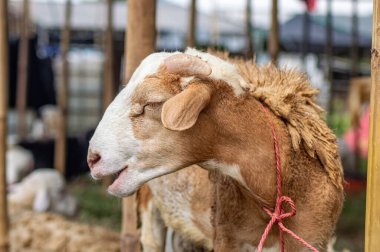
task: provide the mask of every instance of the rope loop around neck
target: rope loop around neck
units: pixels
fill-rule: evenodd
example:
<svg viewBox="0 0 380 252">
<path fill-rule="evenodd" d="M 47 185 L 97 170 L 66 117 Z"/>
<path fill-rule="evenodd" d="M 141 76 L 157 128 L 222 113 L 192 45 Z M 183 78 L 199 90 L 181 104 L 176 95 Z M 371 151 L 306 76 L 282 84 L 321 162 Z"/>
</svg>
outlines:
<svg viewBox="0 0 380 252">
<path fill-rule="evenodd" d="M 284 233 L 291 235 L 291 236 L 313 252 L 319 252 L 319 251 L 300 237 L 290 230 L 284 226 L 282 222 L 284 219 L 292 217 L 296 215 L 296 206 L 294 202 L 290 197 L 282 195 L 282 184 L 281 167 L 281 163 L 279 149 L 279 144 L 274 124 L 270 119 L 269 114 L 267 110 L 261 102 L 261 108 L 265 115 L 270 125 L 273 140 L 274 144 L 276 163 L 276 171 L 277 175 L 276 186 L 277 192 L 276 203 L 273 213 L 268 208 L 264 207 L 262 208 L 271 218 L 260 240 L 258 248 L 258 252 L 262 252 L 265 242 L 273 225 L 277 223 L 279 228 L 281 252 L 284 252 Z M 283 205 L 285 202 L 290 208 L 290 212 L 285 212 Z"/>
</svg>

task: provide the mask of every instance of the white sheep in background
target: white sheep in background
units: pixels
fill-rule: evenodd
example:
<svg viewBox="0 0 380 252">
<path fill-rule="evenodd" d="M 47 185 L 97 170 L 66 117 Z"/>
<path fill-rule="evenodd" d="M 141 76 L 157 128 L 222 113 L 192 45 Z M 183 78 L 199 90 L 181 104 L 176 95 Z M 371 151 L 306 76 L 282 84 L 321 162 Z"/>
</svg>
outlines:
<svg viewBox="0 0 380 252">
<path fill-rule="evenodd" d="M 29 173 L 32 171 L 34 164 L 34 160 L 33 156 L 31 152 L 21 147 L 16 145 L 8 144 L 8 148 L 6 154 L 6 181 L 8 185 L 11 185 L 18 182 Z"/>
<path fill-rule="evenodd" d="M 22 180 L 21 182 L 10 187 L 10 191 L 8 197 L 9 203 L 23 208 L 29 208 L 39 212 L 46 212 L 48 211 L 53 212 L 67 216 L 74 216 L 77 211 L 78 203 L 76 199 L 70 193 L 66 191 L 66 184 L 62 175 L 57 171 L 53 169 L 38 169 L 33 172 Z"/>
<path fill-rule="evenodd" d="M 39 111 L 41 115 L 41 119 L 37 119 L 33 122 L 32 131 L 32 138 L 35 139 L 50 139 L 55 138 L 59 124 L 60 119 L 58 106 L 52 105 L 43 105 L 39 110 Z"/>
</svg>

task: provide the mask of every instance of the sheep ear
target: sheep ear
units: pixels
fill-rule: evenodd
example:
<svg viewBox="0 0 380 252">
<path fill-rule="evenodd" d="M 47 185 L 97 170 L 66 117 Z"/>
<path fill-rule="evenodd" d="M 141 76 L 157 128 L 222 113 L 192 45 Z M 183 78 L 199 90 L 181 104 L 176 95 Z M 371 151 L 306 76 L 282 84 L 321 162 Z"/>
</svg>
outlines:
<svg viewBox="0 0 380 252">
<path fill-rule="evenodd" d="M 33 204 L 33 210 L 37 212 L 45 212 L 50 208 L 51 202 L 49 195 L 49 193 L 47 189 L 41 189 L 37 191 Z"/>
<path fill-rule="evenodd" d="M 196 122 L 201 111 L 209 104 L 211 97 L 211 89 L 207 85 L 201 84 L 194 84 L 188 86 L 185 90 L 173 97 L 166 101 L 163 105 L 161 115 L 161 119 L 164 126 L 170 130 L 181 131 L 191 128 Z"/>
</svg>

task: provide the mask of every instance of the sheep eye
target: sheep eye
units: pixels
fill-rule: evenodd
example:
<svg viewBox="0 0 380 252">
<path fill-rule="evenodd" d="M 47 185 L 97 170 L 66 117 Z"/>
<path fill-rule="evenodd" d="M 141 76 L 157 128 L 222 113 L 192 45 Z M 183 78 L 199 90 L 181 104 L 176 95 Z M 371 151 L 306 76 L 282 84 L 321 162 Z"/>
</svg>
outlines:
<svg viewBox="0 0 380 252">
<path fill-rule="evenodd" d="M 144 111 L 147 110 L 155 110 L 159 108 L 163 103 L 164 102 L 149 102 L 145 104 L 144 107 Z"/>
<path fill-rule="evenodd" d="M 144 110 L 144 106 L 143 106 L 139 104 L 134 104 L 136 105 L 133 105 L 130 111 L 130 116 L 135 117 L 140 115 L 143 114 Z"/>
</svg>

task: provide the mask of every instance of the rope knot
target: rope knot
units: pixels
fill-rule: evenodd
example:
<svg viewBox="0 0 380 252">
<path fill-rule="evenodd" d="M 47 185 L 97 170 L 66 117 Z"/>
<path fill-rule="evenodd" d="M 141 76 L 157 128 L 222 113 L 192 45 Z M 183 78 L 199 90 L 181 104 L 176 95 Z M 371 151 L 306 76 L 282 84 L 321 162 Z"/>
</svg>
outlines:
<svg viewBox="0 0 380 252">
<path fill-rule="evenodd" d="M 264 211 L 270 216 L 272 220 L 275 220 L 275 222 L 282 222 L 282 220 L 296 215 L 296 208 L 295 204 L 291 198 L 286 196 L 282 196 L 278 198 L 277 197 L 276 204 L 274 211 L 272 213 L 268 208 L 264 208 Z M 284 210 L 283 203 L 288 203 L 286 204 L 290 207 L 290 211 L 289 212 L 285 212 Z"/>
</svg>

